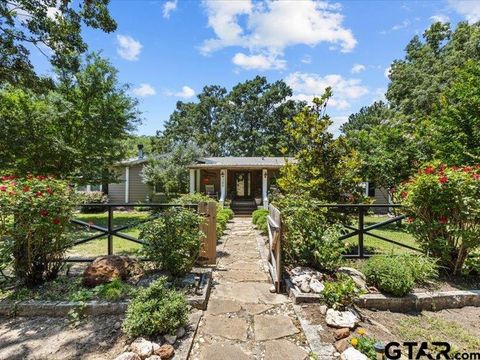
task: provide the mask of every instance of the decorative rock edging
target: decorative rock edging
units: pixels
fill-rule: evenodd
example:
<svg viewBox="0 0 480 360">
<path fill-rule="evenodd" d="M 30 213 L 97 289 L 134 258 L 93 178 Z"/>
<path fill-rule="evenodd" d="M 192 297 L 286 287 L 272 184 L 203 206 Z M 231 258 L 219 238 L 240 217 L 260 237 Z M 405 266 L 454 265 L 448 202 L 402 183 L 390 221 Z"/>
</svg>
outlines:
<svg viewBox="0 0 480 360">
<path fill-rule="evenodd" d="M 480 290 L 460 290 L 458 291 L 450 291 L 431 293 L 417 293 L 402 297 L 392 297 L 381 294 L 366 294 L 361 296 L 355 300 L 355 304 L 360 307 L 364 308 L 380 310 L 388 310 L 396 312 L 423 311 L 421 310 L 436 311 L 446 309 L 461 308 L 467 306 L 471 306 L 480 307 Z"/>
<path fill-rule="evenodd" d="M 65 317 L 71 310 L 80 309 L 83 315 L 119 315 L 124 314 L 128 306 L 128 302 L 113 302 L 93 301 L 79 302 L 57 301 L 43 301 L 39 300 L 15 301 L 2 300 L 0 303 L 0 315 L 7 316 L 25 316 L 23 317 L 38 316 Z M 190 296 L 187 297 L 187 302 L 194 308 L 201 310 L 206 310 L 211 287 L 212 279 L 211 269 L 203 269 L 202 285 L 203 293 Z"/>
<path fill-rule="evenodd" d="M 287 291 L 287 292 L 292 299 L 292 300 L 294 304 L 309 303 L 318 303 L 320 300 L 320 295 L 315 293 L 304 293 L 297 290 L 294 285 L 290 279 L 291 278 L 286 278 L 285 280 Z"/>
</svg>

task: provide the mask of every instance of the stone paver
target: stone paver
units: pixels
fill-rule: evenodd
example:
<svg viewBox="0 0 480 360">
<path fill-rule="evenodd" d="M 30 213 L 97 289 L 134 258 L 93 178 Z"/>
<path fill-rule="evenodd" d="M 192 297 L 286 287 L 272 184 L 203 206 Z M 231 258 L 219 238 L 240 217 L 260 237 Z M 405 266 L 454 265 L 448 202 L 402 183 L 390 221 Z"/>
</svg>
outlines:
<svg viewBox="0 0 480 360">
<path fill-rule="evenodd" d="M 307 340 L 302 332 L 291 303 L 286 295 L 270 293 L 271 284 L 269 275 L 265 272 L 257 244 L 256 233 L 251 224 L 251 218 L 235 218 L 228 226 L 227 235 L 221 238 L 217 251 L 219 257 L 216 269 L 213 274 L 214 282 L 208 306 L 200 323 L 190 357 L 195 360 L 280 359 L 304 360 L 310 350 Z"/>
</svg>

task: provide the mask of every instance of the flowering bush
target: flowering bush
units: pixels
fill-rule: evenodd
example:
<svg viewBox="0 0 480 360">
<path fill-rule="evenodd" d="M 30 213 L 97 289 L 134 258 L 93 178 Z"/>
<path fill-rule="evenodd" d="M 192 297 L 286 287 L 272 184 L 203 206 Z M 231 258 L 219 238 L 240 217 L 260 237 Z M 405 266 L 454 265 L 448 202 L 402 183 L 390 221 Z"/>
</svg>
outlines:
<svg viewBox="0 0 480 360">
<path fill-rule="evenodd" d="M 408 227 L 413 235 L 428 254 L 439 259 L 439 265 L 447 267 L 456 274 L 460 272 L 467 256 L 473 250 L 480 247 L 480 166 L 450 167 L 435 164 L 427 166 L 400 188 L 400 196 L 406 209 Z"/>
<path fill-rule="evenodd" d="M 55 278 L 63 263 L 65 251 L 71 244 L 65 233 L 66 228 L 75 206 L 77 196 L 65 181 L 56 180 L 50 177 L 42 176 L 29 176 L 25 178 L 18 178 L 14 176 L 2 176 L 0 180 L 0 253 L 5 254 L 2 258 L 4 267 L 12 265 L 16 276 L 28 285 L 34 285 Z"/>
</svg>

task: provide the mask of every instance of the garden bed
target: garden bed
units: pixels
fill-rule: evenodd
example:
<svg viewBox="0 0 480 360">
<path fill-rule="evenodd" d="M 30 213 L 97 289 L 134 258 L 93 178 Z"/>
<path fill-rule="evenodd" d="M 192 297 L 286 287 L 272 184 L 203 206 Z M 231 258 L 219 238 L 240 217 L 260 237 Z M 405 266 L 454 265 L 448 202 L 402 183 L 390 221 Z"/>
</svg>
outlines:
<svg viewBox="0 0 480 360">
<path fill-rule="evenodd" d="M 66 316 L 72 310 L 80 309 L 84 315 L 117 315 L 125 312 L 130 296 L 134 294 L 136 288 L 148 286 L 151 282 L 163 274 L 159 272 L 148 273 L 135 284 L 124 284 L 122 289 L 103 287 L 98 290 L 84 287 L 81 283 L 81 277 L 77 275 L 60 277 L 57 281 L 45 284 L 33 290 L 23 289 L 3 293 L 3 300 L 0 300 L 0 315 L 35 316 Z M 201 310 L 206 310 L 212 279 L 212 270 L 207 268 L 194 268 L 191 273 L 175 283 L 175 287 L 186 295 L 187 301 L 192 307 Z"/>
</svg>

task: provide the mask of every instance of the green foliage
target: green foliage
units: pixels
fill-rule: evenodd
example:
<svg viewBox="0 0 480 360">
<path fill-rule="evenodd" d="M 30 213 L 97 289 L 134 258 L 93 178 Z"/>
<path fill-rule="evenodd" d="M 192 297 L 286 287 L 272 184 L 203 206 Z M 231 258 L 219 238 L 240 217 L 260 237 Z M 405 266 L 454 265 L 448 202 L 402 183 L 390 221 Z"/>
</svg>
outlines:
<svg viewBox="0 0 480 360">
<path fill-rule="evenodd" d="M 280 171 L 281 176 L 277 181 L 278 186 L 284 193 L 300 195 L 304 194 L 323 201 L 344 203 L 348 201 L 357 200 L 361 194 L 359 183 L 360 179 L 357 174 L 358 162 L 356 152 L 351 149 L 343 136 L 336 139 L 327 130 L 332 124 L 330 117 L 325 113 L 327 103 L 332 95 L 331 89 L 327 88 L 322 98 L 313 98 L 313 106 L 305 106 L 301 112 L 285 123 L 285 132 L 292 140 L 295 145 L 296 152 L 295 156 L 296 162 L 287 163 Z"/>
<path fill-rule="evenodd" d="M 470 253 L 468 257 L 466 258 L 463 269 L 463 273 L 467 275 L 480 275 L 480 253 Z"/>
<path fill-rule="evenodd" d="M 480 231 L 480 167 L 466 167 L 460 168 L 434 164 L 426 167 L 401 188 L 400 192 L 408 219 L 408 229 L 427 253 L 431 256 L 439 259 L 439 265 L 446 267 L 456 274 L 461 272 L 463 264 L 469 253 L 480 247 L 480 239 L 478 235 Z"/>
<path fill-rule="evenodd" d="M 143 225 L 141 229 L 140 236 L 145 242 L 141 251 L 158 267 L 168 272 L 174 276 L 180 276 L 189 272 L 192 268 L 199 255 L 201 247 L 201 236 L 204 234 L 198 229 L 203 220 L 202 216 L 189 209 L 183 208 L 171 208 L 162 213 L 159 218 Z"/>
<path fill-rule="evenodd" d="M 265 209 L 261 208 L 263 209 L 258 209 L 254 211 L 253 210 L 252 217 L 252 223 L 256 226 L 260 217 L 265 217 L 263 216 L 268 215 L 269 211 L 266 209 Z"/>
<path fill-rule="evenodd" d="M 8 83 L 34 89 L 38 91 L 43 91 L 51 84 L 48 80 L 39 78 L 35 73 L 29 58 L 31 43 L 39 50 L 43 45 L 50 50 L 46 52 L 40 50 L 53 66 L 60 68 L 64 71 L 77 71 L 79 64 L 79 55 L 87 50 L 87 46 L 82 38 L 81 30 L 86 26 L 95 29 L 100 29 L 106 32 L 112 32 L 116 30 L 116 24 L 108 12 L 108 0 L 99 0 L 72 2 L 66 1 L 59 2 L 52 0 L 40 1 L 28 0 L 0 1 L 0 17 L 2 21 L 2 30 L 0 34 L 0 84 L 4 85 Z M 53 8 L 57 11 L 53 17 L 49 13 Z"/>
<path fill-rule="evenodd" d="M 359 340 L 355 348 L 363 354 L 366 355 L 368 359 L 372 360 L 376 360 L 377 356 L 374 345 L 376 344 L 377 340 L 373 338 L 366 336 L 361 336 L 355 339 Z"/>
<path fill-rule="evenodd" d="M 337 309 L 343 309 L 344 307 L 352 304 L 353 300 L 358 294 L 358 290 L 354 282 L 349 276 L 343 274 L 335 281 L 325 281 L 324 284 L 325 287 L 321 294 L 322 301 L 326 303 L 330 307 Z"/>
<path fill-rule="evenodd" d="M 291 153 L 293 149 L 288 136 L 283 131 L 283 120 L 288 119 L 297 113 L 302 103 L 286 99 L 292 95 L 292 91 L 282 80 L 272 83 L 268 83 L 266 78 L 258 76 L 253 79 L 235 85 L 230 92 L 220 86 L 206 86 L 198 96 L 198 102 L 178 102 L 176 108 L 165 125 L 165 131 L 156 133 L 158 137 L 157 148 L 159 154 L 168 151 L 176 144 L 190 144 L 192 140 L 210 156 L 272 156 L 281 154 L 280 148 L 287 148 Z"/>
<path fill-rule="evenodd" d="M 43 95 L 38 95 L 30 91 L 11 87 L 1 87 L 0 92 L 0 116 L 2 123 L 0 130 L 0 170 L 22 176 L 50 174 L 60 178 L 68 179 L 75 178 L 75 182 L 82 184 L 100 184 L 113 179 L 115 174 L 111 168 L 112 164 L 124 159 L 125 149 L 122 143 L 138 122 L 137 101 L 127 94 L 128 87 L 118 85 L 117 70 L 107 61 L 96 55 L 90 55 L 76 74 L 59 74 L 54 89 Z"/>
<path fill-rule="evenodd" d="M 206 203 L 210 202 L 215 201 L 210 197 L 201 193 L 194 193 L 192 194 L 185 194 L 177 198 L 172 200 L 171 202 L 175 204 L 181 204 L 185 205 L 192 204 L 197 204 L 202 202 L 206 202 Z"/>
<path fill-rule="evenodd" d="M 128 306 L 123 326 L 124 331 L 131 337 L 144 336 L 151 336 L 163 334 L 174 334 L 178 328 L 187 324 L 188 318 L 188 306 L 184 296 L 173 289 L 167 287 L 166 278 L 159 278 L 151 284 L 148 288 L 138 291 L 134 298 Z"/>
<path fill-rule="evenodd" d="M 65 235 L 68 225 L 77 201 L 77 197 L 74 191 L 66 182 L 43 176 L 20 178 L 13 176 L 5 176 L 0 179 L 0 244 L 1 252 L 9 256 L 2 256 L 9 263 L 0 265 L 0 269 L 11 264 L 17 278 L 29 285 L 35 285 L 55 278 L 64 263 L 65 252 L 72 244 L 70 239 Z"/>
<path fill-rule="evenodd" d="M 365 263 L 362 269 L 369 283 L 375 286 L 380 290 L 395 296 L 404 296 L 410 292 L 415 284 L 421 284 L 438 277 L 438 269 L 435 260 L 424 256 L 406 255 L 397 256 L 393 255 L 387 256 L 374 256 Z"/>
<path fill-rule="evenodd" d="M 189 182 L 189 169 L 185 166 L 192 164 L 194 160 L 201 155 L 201 151 L 195 146 L 189 144 L 185 145 L 180 144 L 173 147 L 168 153 L 160 155 L 159 157 L 152 157 L 148 164 L 144 166 L 142 175 L 145 182 L 152 185 L 158 184 L 166 194 L 179 193 L 184 193 L 187 191 Z"/>
<path fill-rule="evenodd" d="M 226 229 L 228 221 L 233 218 L 234 212 L 230 209 L 224 208 L 217 211 L 217 222 L 216 227 L 217 237 L 221 237 Z"/>
<path fill-rule="evenodd" d="M 263 213 L 258 216 L 256 224 L 257 229 L 259 229 L 262 233 L 267 234 L 268 230 L 268 213 Z"/>
<path fill-rule="evenodd" d="M 309 266 L 323 270 L 331 271 L 336 269 L 341 263 L 343 254 L 345 247 L 340 238 L 340 227 L 330 224 L 326 208 L 318 208 L 319 202 L 308 197 L 288 196 L 278 200 L 276 204 L 282 212 L 283 217 L 284 235 L 283 248 L 284 258 L 287 264 Z"/>
<path fill-rule="evenodd" d="M 82 204 L 106 204 L 108 201 L 108 196 L 101 191 L 93 191 L 89 192 L 85 192 L 80 194 Z M 81 213 L 101 213 L 105 211 L 107 207 L 101 206 L 92 206 L 82 205 L 80 209 Z"/>
</svg>

